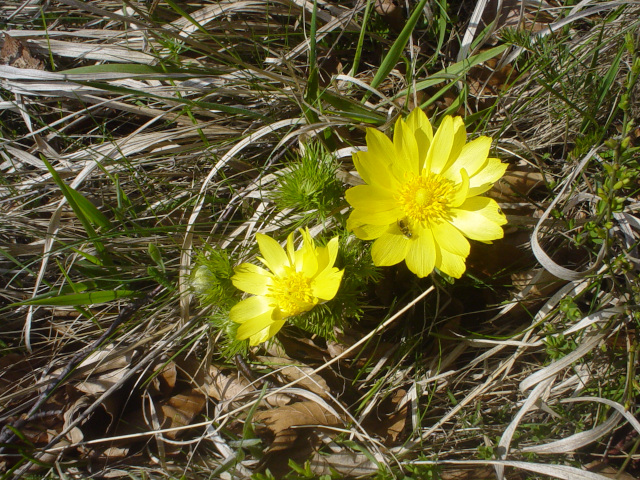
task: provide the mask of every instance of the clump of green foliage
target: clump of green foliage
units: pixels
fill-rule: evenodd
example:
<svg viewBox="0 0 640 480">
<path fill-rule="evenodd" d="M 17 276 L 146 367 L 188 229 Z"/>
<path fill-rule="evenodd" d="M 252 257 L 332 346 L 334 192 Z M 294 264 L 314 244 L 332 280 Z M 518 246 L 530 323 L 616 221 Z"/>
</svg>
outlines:
<svg viewBox="0 0 640 480">
<path fill-rule="evenodd" d="M 336 176 L 338 165 L 334 156 L 320 142 L 311 142 L 304 146 L 300 155 L 290 159 L 278 179 L 278 184 L 272 195 L 274 201 L 280 210 L 289 209 L 312 213 L 321 219 L 325 219 L 340 206 L 343 189 L 342 185 Z"/>
</svg>

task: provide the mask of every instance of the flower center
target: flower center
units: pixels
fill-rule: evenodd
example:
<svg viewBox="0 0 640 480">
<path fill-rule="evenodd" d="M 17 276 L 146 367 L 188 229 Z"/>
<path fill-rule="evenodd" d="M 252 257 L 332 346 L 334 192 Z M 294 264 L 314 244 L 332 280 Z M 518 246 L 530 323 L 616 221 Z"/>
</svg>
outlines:
<svg viewBox="0 0 640 480">
<path fill-rule="evenodd" d="M 269 287 L 270 295 L 275 301 L 276 306 L 282 313 L 284 318 L 300 314 L 309 310 L 317 303 L 317 299 L 313 296 L 309 278 L 305 276 L 301 272 L 297 272 L 291 268 L 287 267 L 284 275 L 280 277 L 273 277 L 272 283 Z"/>
<path fill-rule="evenodd" d="M 417 222 L 438 223 L 448 217 L 449 206 L 454 194 L 454 183 L 438 174 L 430 173 L 411 177 L 400 187 L 397 199 L 401 208 L 410 222 Z"/>
</svg>

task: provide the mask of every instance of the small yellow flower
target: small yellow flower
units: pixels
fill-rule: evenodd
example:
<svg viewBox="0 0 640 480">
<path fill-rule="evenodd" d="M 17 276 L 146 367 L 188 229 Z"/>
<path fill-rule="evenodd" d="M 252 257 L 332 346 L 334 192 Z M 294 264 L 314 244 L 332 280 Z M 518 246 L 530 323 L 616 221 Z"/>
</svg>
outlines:
<svg viewBox="0 0 640 480">
<path fill-rule="evenodd" d="M 428 276 L 435 268 L 457 279 L 465 272 L 465 260 L 471 248 L 466 238 L 487 242 L 504 237 L 501 226 L 507 222 L 496 201 L 479 195 L 489 190 L 504 173 L 507 166 L 495 158 L 488 158 L 492 139 L 483 135 L 467 144 L 465 126 L 461 117 L 445 117 L 434 136 L 428 119 L 422 110 L 414 109 L 406 120 L 399 119 L 395 127 L 393 141 L 377 130 L 369 128 L 366 135 L 367 151 L 354 153 L 353 157 L 356 168 L 366 185 L 355 186 L 346 192 L 346 199 L 354 209 L 346 224 L 360 240 L 375 240 L 372 248 L 372 259 L 377 266 L 389 266 L 405 261 L 409 269 L 420 277 Z"/>
<path fill-rule="evenodd" d="M 308 229 L 300 230 L 304 242 L 298 250 L 294 250 L 293 233 L 288 236 L 286 250 L 281 247 L 276 240 L 262 234 L 255 235 L 263 258 L 257 257 L 269 270 L 246 262 L 235 268 L 235 275 L 230 279 L 237 288 L 253 295 L 235 305 L 229 312 L 230 320 L 241 324 L 237 331 L 237 340 L 250 339 L 250 345 L 257 345 L 274 336 L 283 326 L 287 318 L 309 311 L 316 305 L 332 299 L 336 295 L 342 279 L 343 271 L 333 267 L 338 251 L 338 237 L 329 241 L 326 247 L 316 247 Z"/>
</svg>

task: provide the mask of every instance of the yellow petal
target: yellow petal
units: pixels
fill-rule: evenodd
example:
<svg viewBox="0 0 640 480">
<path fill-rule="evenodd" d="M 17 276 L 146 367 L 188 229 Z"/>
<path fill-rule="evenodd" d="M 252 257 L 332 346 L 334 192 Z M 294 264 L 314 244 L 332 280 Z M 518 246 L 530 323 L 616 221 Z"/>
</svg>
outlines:
<svg viewBox="0 0 640 480">
<path fill-rule="evenodd" d="M 353 160 L 357 170 L 360 175 L 365 182 L 370 185 L 375 185 L 383 187 L 391 187 L 391 175 L 389 175 L 389 169 L 390 165 L 395 159 L 396 151 L 394 146 L 390 139 L 380 131 L 369 127 L 366 134 L 367 152 L 357 152 L 353 154 Z"/>
<path fill-rule="evenodd" d="M 261 318 L 266 315 L 266 319 L 270 319 L 273 308 L 266 297 L 262 296 L 253 296 L 241 301 L 232 307 L 229 313 L 229 317 L 233 322 L 240 323 L 244 323 L 256 318 Z"/>
<path fill-rule="evenodd" d="M 458 116 L 453 118 L 453 141 L 451 151 L 449 155 L 449 158 L 446 164 L 443 168 L 443 172 L 447 170 L 447 168 L 455 162 L 460 154 L 466 143 L 466 130 L 464 122 L 462 118 Z"/>
<path fill-rule="evenodd" d="M 424 167 L 428 151 L 433 139 L 433 134 L 432 127 L 425 113 L 419 108 L 415 108 L 409 115 L 406 120 L 407 128 L 414 133 L 418 149 L 418 172 L 421 172 Z"/>
<path fill-rule="evenodd" d="M 264 295 L 267 291 L 267 286 L 269 285 L 272 274 L 266 270 L 258 266 L 248 263 L 244 263 L 234 268 L 235 274 L 231 279 L 234 286 L 243 291 L 255 295 Z"/>
<path fill-rule="evenodd" d="M 451 211 L 452 216 L 451 223 L 467 237 L 474 240 L 485 241 L 491 241 L 503 237 L 503 231 L 501 226 L 507 222 L 506 217 L 502 214 L 498 205 L 493 199 L 482 197 L 473 197 L 467 199 L 460 207 Z"/>
<path fill-rule="evenodd" d="M 266 338 L 260 342 L 259 343 L 263 342 L 276 335 L 286 322 L 283 320 L 279 320 L 281 321 L 274 321 L 269 328 L 267 338 Z"/>
<path fill-rule="evenodd" d="M 439 249 L 436 261 L 436 268 L 442 272 L 454 278 L 460 278 L 465 271 L 466 270 L 465 257 L 460 256 L 443 249 Z"/>
<path fill-rule="evenodd" d="M 322 271 L 314 280 L 312 286 L 312 291 L 314 296 L 324 301 L 331 300 L 336 294 L 339 288 L 343 276 L 344 270 L 338 270 L 336 267 Z"/>
<path fill-rule="evenodd" d="M 335 237 L 329 241 L 326 247 L 317 247 L 317 255 L 318 267 L 317 272 L 320 273 L 324 270 L 333 266 L 337 257 L 338 249 L 338 237 Z"/>
<path fill-rule="evenodd" d="M 249 337 L 249 346 L 255 346 L 266 341 L 273 336 L 270 334 L 271 326 L 264 328 L 257 333 Z M 241 338 L 236 338 L 239 340 Z"/>
<path fill-rule="evenodd" d="M 289 261 L 287 255 L 284 250 L 277 241 L 272 238 L 259 233 L 256 236 L 260 251 L 263 256 L 263 263 L 275 274 L 279 276 L 282 275 L 285 266 L 289 266 Z"/>
<path fill-rule="evenodd" d="M 465 169 L 461 169 L 460 174 L 460 181 L 457 186 L 457 189 L 454 194 L 450 201 L 450 207 L 459 207 L 466 199 L 469 195 L 469 185 L 470 179 L 466 173 Z"/>
<path fill-rule="evenodd" d="M 470 244 L 461 232 L 454 226 L 447 222 L 442 222 L 434 226 L 431 228 L 435 242 L 439 247 L 448 251 L 449 252 L 466 258 L 469 254 L 470 250 Z"/>
<path fill-rule="evenodd" d="M 457 183 L 460 179 L 459 175 L 460 169 L 464 168 L 471 178 L 473 177 L 486 162 L 492 140 L 488 137 L 482 136 L 471 141 L 464 146 L 455 160 L 443 173 L 445 177 Z"/>
<path fill-rule="evenodd" d="M 427 155 L 426 168 L 430 171 L 438 174 L 442 172 L 448 161 L 454 139 L 453 121 L 451 116 L 446 116 L 442 122 L 436 133 Z"/>
<path fill-rule="evenodd" d="M 316 275 L 318 268 L 318 252 L 313 239 L 310 234 L 310 233 L 307 227 L 305 230 L 301 230 L 303 241 L 302 247 L 297 253 L 299 258 L 298 262 L 301 263 L 296 265 L 296 271 L 303 272 L 306 277 L 311 278 Z"/>
<path fill-rule="evenodd" d="M 404 260 L 407 253 L 410 247 L 410 243 L 415 243 L 403 235 L 384 233 L 373 244 L 371 253 L 374 264 L 378 266 L 388 266 L 397 264 Z"/>
<path fill-rule="evenodd" d="M 264 338 L 264 333 L 260 333 L 266 329 L 268 331 L 274 321 L 268 313 L 264 313 L 262 316 L 256 317 L 242 324 L 237 330 L 236 337 L 239 340 L 243 340 L 252 337 L 257 339 Z M 253 346 L 255 343 L 252 343 Z"/>
<path fill-rule="evenodd" d="M 432 272 L 435 265 L 436 257 L 436 248 L 432 233 L 429 229 L 418 229 L 417 235 L 413 235 L 410 247 L 406 255 L 406 264 L 408 268 L 420 278 L 427 276 Z"/>
<path fill-rule="evenodd" d="M 404 178 L 406 171 L 416 175 L 419 174 L 418 165 L 419 158 L 418 151 L 418 147 L 414 133 L 405 123 L 401 118 L 396 123 L 394 132 L 393 143 L 396 149 L 396 161 L 391 164 L 391 169 L 395 177 L 400 180 Z"/>
<path fill-rule="evenodd" d="M 355 209 L 360 209 L 372 213 L 386 211 L 396 207 L 397 203 L 391 191 L 377 187 L 368 185 L 359 185 L 348 189 L 345 193 L 345 197 L 348 203 Z"/>
<path fill-rule="evenodd" d="M 489 190 L 497 180 L 499 180 L 504 174 L 508 165 L 495 158 L 488 158 L 486 162 L 480 170 L 475 175 L 470 178 L 470 187 L 468 196 L 472 196 L 479 195 Z"/>
<path fill-rule="evenodd" d="M 402 211 L 399 207 L 395 207 L 387 211 L 372 212 L 361 209 L 355 209 L 351 214 L 349 218 L 355 224 L 366 225 L 364 224 L 377 225 L 389 225 L 396 222 L 399 217 L 400 219 L 404 215 Z"/>
<path fill-rule="evenodd" d="M 288 236 L 286 242 L 286 253 L 288 260 L 288 265 L 289 265 L 295 268 L 296 263 L 295 259 L 296 259 L 294 244 L 294 232 L 291 232 Z"/>
<path fill-rule="evenodd" d="M 388 230 L 388 225 L 374 225 L 364 224 L 353 219 L 353 213 L 347 221 L 347 229 L 353 232 L 356 237 L 362 240 L 373 240 L 379 237 Z"/>
</svg>

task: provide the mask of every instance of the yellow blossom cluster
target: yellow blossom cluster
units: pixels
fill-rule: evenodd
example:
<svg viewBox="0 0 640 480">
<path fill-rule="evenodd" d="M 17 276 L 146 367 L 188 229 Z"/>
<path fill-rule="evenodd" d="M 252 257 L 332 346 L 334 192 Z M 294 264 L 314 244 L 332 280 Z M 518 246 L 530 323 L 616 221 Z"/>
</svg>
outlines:
<svg viewBox="0 0 640 480">
<path fill-rule="evenodd" d="M 465 272 L 465 262 L 470 250 L 468 239 L 489 242 L 503 237 L 502 225 L 507 222 L 496 201 L 482 196 L 505 173 L 506 165 L 496 158 L 488 157 L 492 139 L 484 135 L 469 142 L 462 117 L 445 117 L 434 135 L 431 124 L 422 110 L 416 109 L 405 119 L 397 120 L 392 140 L 376 129 L 368 128 L 366 136 L 367 150 L 353 154 L 355 167 L 365 183 L 346 190 L 346 199 L 353 208 L 346 226 L 361 240 L 373 240 L 372 259 L 376 266 L 390 266 L 404 261 L 409 269 L 421 278 L 428 275 L 435 269 L 457 279 Z M 250 345 L 257 345 L 274 336 L 283 326 L 287 318 L 307 312 L 318 304 L 333 299 L 339 288 L 344 271 L 334 267 L 338 251 L 338 237 L 331 239 L 325 247 L 317 247 L 309 232 L 301 229 L 302 243 L 299 249 L 294 248 L 294 234 L 289 235 L 285 250 L 275 239 L 257 233 L 257 241 L 262 257 L 258 258 L 265 268 L 246 262 L 236 267 L 232 282 L 239 289 L 251 295 L 234 306 L 230 312 L 230 319 L 239 324 L 237 340 L 249 339 Z"/>
</svg>

